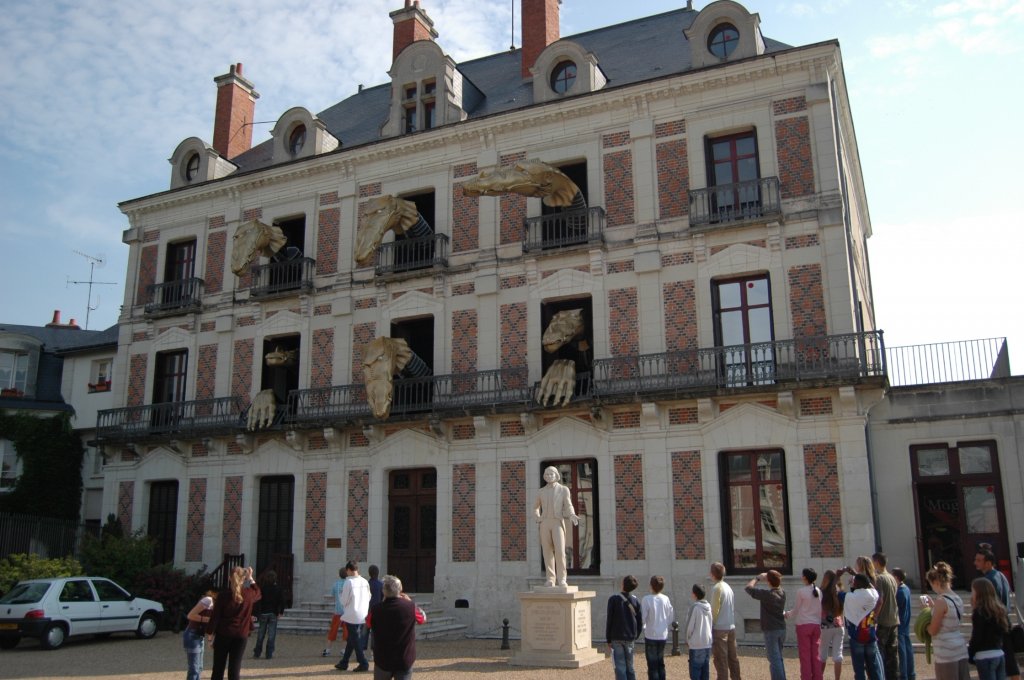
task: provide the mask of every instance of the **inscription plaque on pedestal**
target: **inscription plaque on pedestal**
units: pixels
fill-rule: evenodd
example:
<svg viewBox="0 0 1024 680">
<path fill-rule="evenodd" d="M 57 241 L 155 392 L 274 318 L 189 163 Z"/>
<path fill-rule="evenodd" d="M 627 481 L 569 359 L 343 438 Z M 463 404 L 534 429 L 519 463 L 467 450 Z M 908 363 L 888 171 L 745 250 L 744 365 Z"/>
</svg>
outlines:
<svg viewBox="0 0 1024 680">
<path fill-rule="evenodd" d="M 556 586 L 552 587 L 538 587 L 531 591 L 520 593 L 522 643 L 520 652 L 509 661 L 513 665 L 576 668 L 604 660 L 604 656 L 591 646 L 591 600 L 597 594 L 592 591 L 580 591 L 574 586 Z"/>
</svg>

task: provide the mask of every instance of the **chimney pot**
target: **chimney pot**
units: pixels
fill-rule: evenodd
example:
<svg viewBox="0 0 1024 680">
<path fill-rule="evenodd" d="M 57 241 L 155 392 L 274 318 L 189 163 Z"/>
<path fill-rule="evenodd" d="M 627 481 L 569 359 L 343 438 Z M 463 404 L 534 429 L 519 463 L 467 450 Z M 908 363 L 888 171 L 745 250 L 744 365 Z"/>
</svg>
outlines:
<svg viewBox="0 0 1024 680">
<path fill-rule="evenodd" d="M 60 310 L 54 310 L 52 319 L 51 324 L 55 325 L 59 325 L 61 322 L 61 315 Z"/>
</svg>

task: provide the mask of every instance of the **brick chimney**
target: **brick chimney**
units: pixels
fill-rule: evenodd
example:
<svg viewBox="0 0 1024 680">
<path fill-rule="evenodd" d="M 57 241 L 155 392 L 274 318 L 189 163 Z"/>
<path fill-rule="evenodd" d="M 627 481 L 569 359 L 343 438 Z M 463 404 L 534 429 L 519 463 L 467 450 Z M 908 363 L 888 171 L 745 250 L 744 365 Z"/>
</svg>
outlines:
<svg viewBox="0 0 1024 680">
<path fill-rule="evenodd" d="M 242 77 L 242 62 L 230 66 L 229 73 L 213 78 L 218 87 L 213 140 L 213 147 L 224 158 L 231 159 L 251 148 L 255 105 L 255 101 L 259 96 L 252 83 Z"/>
<path fill-rule="evenodd" d="M 394 23 L 393 38 L 393 61 L 408 46 L 414 42 L 422 40 L 432 40 L 438 37 L 438 33 L 433 27 L 433 21 L 429 18 L 424 10 L 420 8 L 419 0 L 405 0 L 405 7 L 394 11 L 389 14 Z"/>
<path fill-rule="evenodd" d="M 80 330 L 80 328 L 77 324 L 75 319 L 73 317 L 68 324 L 61 323 L 61 314 L 60 310 L 54 310 L 52 320 L 52 321 L 44 326 L 48 328 L 62 328 L 76 330 Z"/>
<path fill-rule="evenodd" d="M 560 38 L 559 13 L 559 6 L 562 0 L 522 0 L 521 5 L 522 38 L 521 65 L 522 78 L 532 77 L 530 71 L 539 55 L 546 47 Z"/>
</svg>

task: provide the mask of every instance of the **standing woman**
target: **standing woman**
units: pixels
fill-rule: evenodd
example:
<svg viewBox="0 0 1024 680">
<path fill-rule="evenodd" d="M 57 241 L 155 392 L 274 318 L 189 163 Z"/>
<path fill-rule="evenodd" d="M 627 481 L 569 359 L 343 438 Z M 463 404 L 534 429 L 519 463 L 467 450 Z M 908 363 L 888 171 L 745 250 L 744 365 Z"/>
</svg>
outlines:
<svg viewBox="0 0 1024 680">
<path fill-rule="evenodd" d="M 253 606 L 261 597 L 261 591 L 253 579 L 253 567 L 235 567 L 229 578 L 229 587 L 218 595 L 209 624 L 214 634 L 214 660 L 211 680 L 223 680 L 226 665 L 229 680 L 238 680 L 247 641 L 252 626 Z"/>
<path fill-rule="evenodd" d="M 843 605 L 839 593 L 842 584 L 838 575 L 833 570 L 828 570 L 824 573 L 822 587 L 820 623 L 821 635 L 819 645 L 819 662 L 823 673 L 829 658 L 833 659 L 834 671 L 834 680 L 840 680 L 842 671 L 844 635 Z"/>
<path fill-rule="evenodd" d="M 797 591 L 794 608 L 785 613 L 786 618 L 794 618 L 801 672 L 801 680 L 822 680 L 823 670 L 818 660 L 818 649 L 822 631 L 821 620 L 821 591 L 815 584 L 817 577 L 815 570 L 806 567 L 802 572 L 803 586 Z"/>
<path fill-rule="evenodd" d="M 936 680 L 970 680 L 967 643 L 961 631 L 961 621 L 963 613 L 963 604 L 961 599 L 951 588 L 953 573 L 949 563 L 938 562 L 926 573 L 926 578 L 936 595 L 930 598 L 932 613 L 931 621 L 927 628 L 928 632 L 932 637 L 933 655 Z"/>
<path fill-rule="evenodd" d="M 199 601 L 187 614 L 187 625 L 182 634 L 183 646 L 186 652 L 188 668 L 186 680 L 199 680 L 203 669 L 204 659 L 205 639 L 207 635 L 207 628 L 214 604 L 215 591 L 210 591 L 203 597 Z"/>
<path fill-rule="evenodd" d="M 993 584 L 985 577 L 979 577 L 972 582 L 972 630 L 968 650 L 970 659 L 976 666 L 980 680 L 1003 680 L 1006 676 L 1005 668 L 1004 639 L 1009 630 L 1009 623 L 1006 610 L 998 598 Z"/>
<path fill-rule="evenodd" d="M 872 588 L 874 588 L 877 577 L 877 573 L 872 559 L 867 556 L 858 556 L 855 561 L 855 573 L 858 573 L 866 575 L 870 583 Z"/>
<path fill-rule="evenodd" d="M 774 569 L 756 576 L 748 582 L 745 590 L 752 597 L 760 602 L 760 625 L 764 636 L 771 680 L 786 680 L 783 652 L 786 634 L 786 627 L 784 611 L 786 595 L 781 586 L 781 574 Z M 760 580 L 768 583 L 768 588 L 755 587 Z"/>
</svg>

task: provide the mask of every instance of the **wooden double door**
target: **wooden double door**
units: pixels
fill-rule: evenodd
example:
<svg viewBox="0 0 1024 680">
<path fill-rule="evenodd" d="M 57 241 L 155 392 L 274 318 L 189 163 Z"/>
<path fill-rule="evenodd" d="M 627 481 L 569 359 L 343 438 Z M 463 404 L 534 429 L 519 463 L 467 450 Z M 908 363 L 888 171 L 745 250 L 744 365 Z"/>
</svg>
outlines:
<svg viewBox="0 0 1024 680">
<path fill-rule="evenodd" d="M 389 476 L 389 500 L 387 572 L 396 576 L 402 581 L 404 590 L 411 593 L 432 593 L 434 588 L 434 574 L 436 566 L 436 542 L 437 474 L 434 468 L 393 470 Z"/>
</svg>

